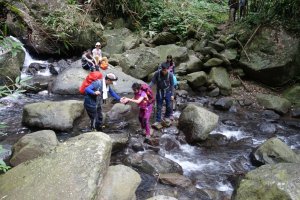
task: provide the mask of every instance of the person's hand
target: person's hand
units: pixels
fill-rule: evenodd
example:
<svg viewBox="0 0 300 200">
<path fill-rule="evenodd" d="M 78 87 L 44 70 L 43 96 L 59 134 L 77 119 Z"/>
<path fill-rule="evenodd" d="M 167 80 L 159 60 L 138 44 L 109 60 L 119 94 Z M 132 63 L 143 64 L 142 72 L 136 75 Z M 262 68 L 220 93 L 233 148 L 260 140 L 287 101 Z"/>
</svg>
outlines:
<svg viewBox="0 0 300 200">
<path fill-rule="evenodd" d="M 174 99 L 174 96 L 171 96 L 171 101 L 175 100 Z"/>
<path fill-rule="evenodd" d="M 124 97 L 123 96 L 120 100 L 121 103 L 126 104 L 128 102 L 128 98 Z"/>
<path fill-rule="evenodd" d="M 95 91 L 94 94 L 98 96 L 99 95 L 102 93 L 99 91 Z"/>
</svg>

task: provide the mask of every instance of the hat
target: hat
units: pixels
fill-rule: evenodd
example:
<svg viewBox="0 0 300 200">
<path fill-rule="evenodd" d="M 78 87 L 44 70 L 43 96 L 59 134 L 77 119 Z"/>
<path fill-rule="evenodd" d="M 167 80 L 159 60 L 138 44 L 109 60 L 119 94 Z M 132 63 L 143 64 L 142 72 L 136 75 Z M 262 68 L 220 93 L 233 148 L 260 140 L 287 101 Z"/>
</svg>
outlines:
<svg viewBox="0 0 300 200">
<path fill-rule="evenodd" d="M 161 66 L 161 69 L 168 69 L 170 67 L 165 63 L 164 62 Z"/>
<path fill-rule="evenodd" d="M 105 78 L 110 80 L 113 81 L 113 85 L 116 85 L 116 82 L 114 82 L 118 80 L 118 78 L 115 74 L 111 73 L 108 73 Z"/>
<path fill-rule="evenodd" d="M 94 45 L 97 46 L 101 46 L 101 44 L 102 43 L 98 42 Z"/>
</svg>

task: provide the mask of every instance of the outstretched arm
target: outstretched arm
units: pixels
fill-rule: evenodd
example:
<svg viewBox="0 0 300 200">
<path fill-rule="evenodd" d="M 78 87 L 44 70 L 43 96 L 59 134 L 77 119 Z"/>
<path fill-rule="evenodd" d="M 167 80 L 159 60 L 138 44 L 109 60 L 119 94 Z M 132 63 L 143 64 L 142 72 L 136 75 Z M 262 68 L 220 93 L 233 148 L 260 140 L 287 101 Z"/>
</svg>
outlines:
<svg viewBox="0 0 300 200">
<path fill-rule="evenodd" d="M 121 99 L 119 95 L 113 90 L 112 91 L 111 86 L 109 89 L 109 93 L 112 97 L 118 101 Z"/>
</svg>

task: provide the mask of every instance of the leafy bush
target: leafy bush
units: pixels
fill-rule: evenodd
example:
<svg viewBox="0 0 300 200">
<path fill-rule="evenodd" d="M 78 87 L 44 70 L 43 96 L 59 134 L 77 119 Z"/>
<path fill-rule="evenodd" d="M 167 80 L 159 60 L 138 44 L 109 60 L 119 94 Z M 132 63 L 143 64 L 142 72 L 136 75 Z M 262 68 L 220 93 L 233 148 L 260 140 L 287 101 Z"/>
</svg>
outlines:
<svg viewBox="0 0 300 200">
<path fill-rule="evenodd" d="M 1 158 L 0 161 L 0 173 L 3 172 L 4 172 L 8 171 L 11 167 L 6 165 L 6 164 Z M 0 154 L 3 150 L 3 148 L 1 144 L 0 147 Z"/>
<path fill-rule="evenodd" d="M 22 45 L 21 43 L 11 39 L 12 38 L 1 36 L 0 34 L 0 52 L 1 50 L 3 54 L 4 52 L 8 51 L 11 51 L 12 53 L 12 57 L 15 57 L 16 56 L 18 52 L 22 51 Z"/>
</svg>

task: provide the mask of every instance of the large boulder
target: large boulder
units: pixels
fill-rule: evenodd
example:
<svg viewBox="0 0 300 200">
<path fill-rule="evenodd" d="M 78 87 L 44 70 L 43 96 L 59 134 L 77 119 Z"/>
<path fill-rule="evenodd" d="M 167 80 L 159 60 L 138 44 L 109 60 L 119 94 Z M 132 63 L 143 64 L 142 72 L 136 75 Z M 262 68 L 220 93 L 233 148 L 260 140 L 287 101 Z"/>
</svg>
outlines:
<svg viewBox="0 0 300 200">
<path fill-rule="evenodd" d="M 202 86 L 206 83 L 208 78 L 207 74 L 203 71 L 199 71 L 201 72 L 195 72 L 187 75 L 186 78 L 186 79 L 191 86 L 196 89 L 200 87 L 201 86 Z"/>
<path fill-rule="evenodd" d="M 215 114 L 209 111 L 204 108 L 191 104 L 189 104 L 182 112 L 179 119 L 179 129 L 183 131 L 185 135 L 188 142 L 193 142 L 202 141 L 206 139 L 211 131 L 217 126 L 219 117 Z"/>
<path fill-rule="evenodd" d="M 11 78 L 13 80 L 17 79 L 15 78 L 19 76 L 20 76 L 21 70 L 23 66 L 25 55 L 24 51 L 20 49 L 12 49 L 12 43 L 17 43 L 17 42 L 10 38 L 5 38 L 7 46 L 5 47 L 0 47 L 0 72 L 1 70 L 0 77 L 0 85 L 9 84 L 11 84 L 7 77 Z"/>
<path fill-rule="evenodd" d="M 49 101 L 38 103 L 34 103 L 25 105 L 23 110 L 23 114 L 22 121 L 25 125 L 32 127 L 36 127 L 44 129 L 51 129 L 55 130 L 64 131 L 71 130 L 73 127 L 74 121 L 79 118 L 83 114 L 84 110 L 83 103 L 82 101 L 74 100 L 67 100 L 65 101 L 53 102 Z"/>
<path fill-rule="evenodd" d="M 220 91 L 222 95 L 230 95 L 232 91 L 231 84 L 229 77 L 229 76 L 226 69 L 222 67 L 213 67 L 210 72 L 209 76 L 213 83 L 214 82 L 220 89 Z"/>
<path fill-rule="evenodd" d="M 249 200 L 266 199 L 273 200 L 277 199 L 284 200 L 296 200 L 300 199 L 300 192 L 299 175 L 300 171 L 299 164 L 289 163 L 280 163 L 273 165 L 265 165 L 247 173 L 244 179 L 240 183 L 237 189 L 236 194 L 232 199 L 235 200 Z"/>
<path fill-rule="evenodd" d="M 72 64 L 72 67 L 68 68 L 58 75 L 56 79 L 53 83 L 52 90 L 53 93 L 58 94 L 66 95 L 71 95 L 80 94 L 79 92 L 79 88 L 81 85 L 83 81 L 89 73 L 89 71 L 83 70 L 80 65 L 81 65 L 80 61 L 77 61 Z M 110 68 L 105 71 L 106 75 L 108 73 L 114 73 L 118 78 L 117 85 L 113 86 L 115 91 L 118 93 L 128 93 L 132 92 L 132 91 L 131 87 L 134 82 L 143 83 L 145 83 L 143 81 L 139 80 L 128 75 L 114 67 L 110 65 L 109 67 Z"/>
<path fill-rule="evenodd" d="M 106 30 L 103 32 L 103 36 L 107 39 L 107 44 L 106 46 L 102 48 L 102 51 L 111 55 L 114 54 L 120 54 L 124 52 L 125 50 L 130 49 L 132 49 L 130 47 L 133 43 L 133 46 L 138 46 L 135 44 L 139 42 L 138 41 L 137 36 L 133 36 L 133 34 L 129 29 L 125 28 L 119 28 L 117 29 L 110 30 Z"/>
<path fill-rule="evenodd" d="M 140 175 L 137 172 L 130 168 L 126 166 L 122 165 L 117 165 L 115 166 L 110 166 L 107 171 L 107 173 L 105 177 L 103 182 L 103 186 L 99 192 L 98 198 L 95 199 L 100 200 L 105 200 L 103 199 L 112 200 L 130 200 L 135 199 L 135 192 L 141 181 Z"/>
<path fill-rule="evenodd" d="M 293 150 L 290 149 L 287 145 L 277 138 L 272 138 L 270 139 L 269 139 L 258 147 L 253 153 L 253 158 L 254 156 L 255 160 L 263 164 L 275 164 L 281 162 L 300 163 L 300 156 L 296 154 Z"/>
<path fill-rule="evenodd" d="M 44 131 L 40 131 L 25 135 L 13 146 L 13 155 L 11 159 L 10 158 L 10 163 L 12 166 L 16 166 L 19 164 L 28 160 L 31 160 L 38 157 L 50 152 L 58 145 L 58 141 L 55 132 L 50 130 L 42 130 Z"/>
<path fill-rule="evenodd" d="M 152 43 L 156 45 L 163 45 L 175 43 L 179 38 L 175 35 L 169 32 L 161 32 L 154 36 L 155 37 L 151 40 L 151 44 Z"/>
<path fill-rule="evenodd" d="M 246 50 L 248 54 L 250 62 L 243 52 L 240 62 L 245 72 L 245 73 L 253 79 L 272 86 L 277 86 L 282 85 L 286 83 L 295 76 L 296 71 L 300 64 L 295 62 L 295 58 L 298 57 L 300 48 L 299 39 L 290 35 L 285 31 L 281 28 L 274 28 L 264 27 L 256 34 L 252 41 L 248 46 Z"/>
<path fill-rule="evenodd" d="M 195 55 L 190 55 L 188 56 L 189 58 L 186 64 L 186 71 L 187 73 L 191 73 L 199 71 L 203 68 L 203 64 L 201 60 Z"/>
<path fill-rule="evenodd" d="M 300 106 L 300 85 L 295 85 L 293 86 L 288 89 L 284 91 L 283 96 L 287 99 L 292 103 L 297 105 Z"/>
<path fill-rule="evenodd" d="M 139 47 L 135 49 L 129 50 L 118 56 L 119 61 L 122 68 L 124 72 L 136 78 L 141 79 L 146 78 L 150 74 L 155 71 L 156 71 L 160 63 L 165 62 L 167 55 L 172 55 L 175 62 L 177 64 L 184 61 L 188 59 L 187 48 L 185 47 L 180 47 L 172 44 L 170 45 L 164 45 L 158 46 L 154 48 L 146 47 Z"/>
<path fill-rule="evenodd" d="M 266 109 L 274 110 L 274 111 L 279 113 L 280 114 L 284 114 L 288 112 L 291 106 L 291 103 L 287 99 L 272 95 L 259 93 L 256 96 L 258 103 Z"/>
<path fill-rule="evenodd" d="M 111 141 L 108 135 L 100 132 L 93 132 L 80 135 L 60 145 L 51 153 L 28 162 L 23 163 L 12 169 L 3 175 L 0 176 L 0 197 L 6 196 L 6 199 L 12 200 L 17 199 L 29 200 L 34 199 L 62 199 L 66 200 L 83 199 L 90 200 L 95 199 L 98 188 L 102 186 L 105 175 L 110 162 L 111 148 Z"/>
<path fill-rule="evenodd" d="M 87 49 L 94 45 L 96 41 L 101 41 L 104 46 L 106 42 L 103 36 L 102 29 L 103 31 L 103 26 L 98 21 L 97 23 L 93 22 L 90 16 L 82 12 L 77 6 L 68 4 L 66 1 L 52 0 L 26 0 L 21 3 L 8 1 L 7 5 L 9 11 L 6 17 L 6 24 L 11 34 L 22 39 L 31 50 L 39 54 L 74 54 L 74 50 L 80 52 L 83 50 Z M 73 52 L 69 50 L 73 48 Z"/>
</svg>

